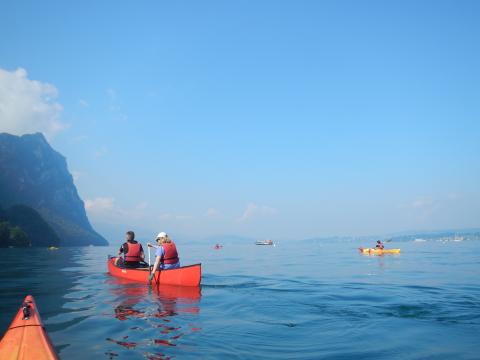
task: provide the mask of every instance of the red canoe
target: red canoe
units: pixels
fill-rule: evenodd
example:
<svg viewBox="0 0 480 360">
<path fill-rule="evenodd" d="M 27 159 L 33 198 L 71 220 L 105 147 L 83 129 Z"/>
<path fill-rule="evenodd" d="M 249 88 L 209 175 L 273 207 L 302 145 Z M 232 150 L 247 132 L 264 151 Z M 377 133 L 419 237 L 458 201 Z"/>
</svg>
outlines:
<svg viewBox="0 0 480 360">
<path fill-rule="evenodd" d="M 199 286 L 201 281 L 201 264 L 195 264 L 174 269 L 157 271 L 151 284 L 186 286 Z M 108 270 L 111 275 L 121 278 L 139 282 L 148 283 L 148 279 L 150 274 L 148 268 L 132 269 L 119 268 L 114 263 L 116 258 L 113 257 L 108 260 Z"/>
<path fill-rule="evenodd" d="M 25 299 L 7 331 L 0 342 L 0 359 L 5 360 L 56 360 L 58 358 L 52 345 L 44 328 L 33 297 L 29 295 Z"/>
</svg>

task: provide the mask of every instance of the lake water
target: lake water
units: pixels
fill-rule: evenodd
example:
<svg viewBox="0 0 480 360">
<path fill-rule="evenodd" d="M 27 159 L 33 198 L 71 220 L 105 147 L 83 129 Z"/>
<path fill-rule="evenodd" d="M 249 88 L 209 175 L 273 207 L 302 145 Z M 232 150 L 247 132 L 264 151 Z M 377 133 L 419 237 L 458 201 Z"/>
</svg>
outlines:
<svg viewBox="0 0 480 360">
<path fill-rule="evenodd" d="M 0 272 L 0 329 L 5 330 L 26 294 L 34 294 L 47 330 L 62 359 L 140 359 L 188 358 L 325 359 L 480 359 L 480 241 L 403 243 L 390 244 L 402 248 L 401 256 L 361 256 L 356 249 L 360 244 L 353 242 L 284 243 L 274 247 L 249 244 L 226 244 L 222 250 L 214 250 L 211 244 L 184 244 L 180 241 L 178 245 L 183 265 L 202 261 L 203 275 L 201 289 L 163 288 L 151 290 L 145 285 L 122 282 L 108 275 L 106 264 L 107 254 L 116 252 L 114 248 L 64 248 L 57 251 L 42 249 L 2 249 L 2 268 Z"/>
</svg>

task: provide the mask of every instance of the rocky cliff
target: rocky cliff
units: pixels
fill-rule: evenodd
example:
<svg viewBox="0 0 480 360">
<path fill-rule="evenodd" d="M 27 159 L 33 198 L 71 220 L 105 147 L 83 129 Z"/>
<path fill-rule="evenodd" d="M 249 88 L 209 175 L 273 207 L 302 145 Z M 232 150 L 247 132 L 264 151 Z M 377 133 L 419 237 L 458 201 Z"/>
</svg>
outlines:
<svg viewBox="0 0 480 360">
<path fill-rule="evenodd" d="M 38 211 L 43 218 L 54 230 L 61 240 L 61 246 L 104 245 L 108 244 L 104 238 L 94 231 L 86 215 L 84 204 L 78 194 L 71 175 L 68 170 L 65 158 L 51 147 L 41 133 L 19 136 L 2 133 L 0 137 L 0 203 L 5 207 L 20 204 L 27 205 Z"/>
</svg>

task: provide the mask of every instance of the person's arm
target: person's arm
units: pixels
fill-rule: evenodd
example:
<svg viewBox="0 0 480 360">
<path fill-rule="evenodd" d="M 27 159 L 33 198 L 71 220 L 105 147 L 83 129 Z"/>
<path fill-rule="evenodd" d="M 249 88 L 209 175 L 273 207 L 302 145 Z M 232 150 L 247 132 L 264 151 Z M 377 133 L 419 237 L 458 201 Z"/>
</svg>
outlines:
<svg viewBox="0 0 480 360">
<path fill-rule="evenodd" d="M 155 262 L 152 270 L 152 273 L 155 273 L 158 269 L 160 264 L 161 258 L 160 256 L 156 256 Z"/>
<path fill-rule="evenodd" d="M 156 272 L 159 268 L 160 267 L 161 259 L 164 253 L 163 247 L 158 247 L 156 253 L 156 257 L 154 265 L 151 273 L 149 277 L 149 282 L 151 282 Z"/>
<path fill-rule="evenodd" d="M 144 257 L 144 251 L 142 245 L 140 245 L 140 256 L 143 261 L 144 259 L 145 255 Z"/>
<path fill-rule="evenodd" d="M 160 265 L 161 258 L 160 256 L 156 256 L 155 263 L 154 263 L 152 271 L 149 276 L 149 282 L 150 284 L 154 277 L 156 272 Z"/>
<path fill-rule="evenodd" d="M 118 254 L 119 258 L 120 257 L 124 250 L 123 247 L 123 243 L 119 249 Z"/>
</svg>

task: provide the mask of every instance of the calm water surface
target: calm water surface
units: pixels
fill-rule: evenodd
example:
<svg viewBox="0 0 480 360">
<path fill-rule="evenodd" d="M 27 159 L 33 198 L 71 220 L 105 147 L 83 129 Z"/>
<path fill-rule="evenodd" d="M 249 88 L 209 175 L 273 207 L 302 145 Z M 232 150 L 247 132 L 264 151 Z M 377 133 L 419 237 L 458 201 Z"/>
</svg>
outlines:
<svg viewBox="0 0 480 360">
<path fill-rule="evenodd" d="M 0 328 L 5 330 L 26 294 L 34 295 L 51 338 L 62 359 L 74 359 L 254 358 L 347 359 L 480 359 L 480 242 L 464 241 L 445 243 L 436 242 L 391 244 L 402 248 L 402 255 L 378 257 L 358 255 L 356 242 L 340 242 L 304 243 L 294 248 L 291 243 L 281 243 L 274 247 L 245 244 L 228 244 L 221 250 L 214 250 L 211 244 L 178 244 L 183 264 L 203 262 L 202 289 L 188 289 L 165 287 L 153 291 L 143 284 L 125 283 L 109 276 L 106 267 L 107 254 L 115 252 L 113 248 L 65 248 L 54 252 L 43 249 L 3 249 L 0 276 Z"/>
</svg>

